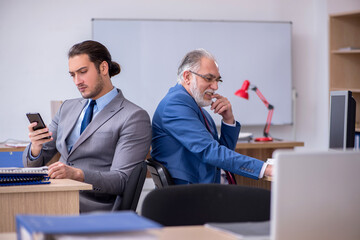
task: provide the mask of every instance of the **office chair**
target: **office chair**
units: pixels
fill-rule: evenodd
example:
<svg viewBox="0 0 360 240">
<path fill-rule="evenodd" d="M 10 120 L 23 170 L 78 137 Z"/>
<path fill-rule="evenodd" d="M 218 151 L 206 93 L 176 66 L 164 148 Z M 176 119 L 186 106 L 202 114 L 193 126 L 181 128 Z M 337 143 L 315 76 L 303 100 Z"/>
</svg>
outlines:
<svg viewBox="0 0 360 240">
<path fill-rule="evenodd" d="M 137 206 L 142 189 L 145 181 L 147 170 L 147 165 L 144 161 L 136 166 L 129 177 L 129 178 L 124 191 L 122 195 L 117 196 L 112 211 L 129 210 L 137 211 L 136 210 Z"/>
<path fill-rule="evenodd" d="M 146 160 L 148 170 L 150 173 L 153 180 L 155 184 L 156 188 L 161 188 L 173 185 L 173 181 L 171 176 L 165 166 L 164 166 L 159 162 L 152 158 L 150 158 Z"/>
<path fill-rule="evenodd" d="M 152 191 L 145 197 L 142 207 L 142 215 L 159 223 L 165 226 L 200 225 L 211 222 L 245 222 L 270 221 L 270 191 L 264 189 L 248 187 L 236 185 L 208 184 L 193 184 L 191 185 L 177 185 L 167 188 L 156 189 Z"/>
</svg>

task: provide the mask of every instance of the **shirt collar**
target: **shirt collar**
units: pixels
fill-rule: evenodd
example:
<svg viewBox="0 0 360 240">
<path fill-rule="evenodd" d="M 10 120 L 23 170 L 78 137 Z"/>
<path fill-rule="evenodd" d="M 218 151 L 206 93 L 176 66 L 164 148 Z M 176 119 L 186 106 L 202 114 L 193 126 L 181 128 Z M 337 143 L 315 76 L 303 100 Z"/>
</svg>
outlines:
<svg viewBox="0 0 360 240">
<path fill-rule="evenodd" d="M 113 89 L 103 96 L 99 98 L 96 100 L 96 104 L 98 111 L 100 111 L 109 103 L 117 96 L 118 92 L 116 88 L 114 86 Z M 92 99 L 88 99 L 88 105 L 91 100 Z"/>
</svg>

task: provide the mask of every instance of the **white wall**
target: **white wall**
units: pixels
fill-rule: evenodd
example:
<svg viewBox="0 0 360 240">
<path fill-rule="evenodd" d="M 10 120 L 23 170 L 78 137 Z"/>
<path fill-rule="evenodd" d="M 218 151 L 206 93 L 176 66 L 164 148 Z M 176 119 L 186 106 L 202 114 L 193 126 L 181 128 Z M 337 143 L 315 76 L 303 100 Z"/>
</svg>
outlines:
<svg viewBox="0 0 360 240">
<path fill-rule="evenodd" d="M 297 92 L 295 126 L 273 126 L 270 131 L 273 136 L 286 139 L 304 141 L 307 148 L 326 148 L 328 135 L 328 54 L 327 23 L 328 11 L 337 12 L 338 6 L 346 6 L 346 11 L 360 9 L 358 0 L 305 0 L 301 1 L 291 0 L 200 0 L 196 1 L 186 0 L 123 0 L 98 0 L 33 0 L 29 1 L 13 0 L 0 0 L 0 71 L 1 75 L 0 92 L 1 115 L 0 120 L 0 142 L 9 139 L 27 140 L 27 120 L 24 113 L 39 111 L 46 122 L 50 123 L 50 101 L 78 97 L 80 96 L 69 77 L 66 54 L 69 48 L 75 43 L 91 38 L 91 18 L 132 18 L 155 19 L 199 19 L 232 20 L 289 21 L 293 21 L 293 84 Z M 262 127 L 244 127 L 242 131 L 250 131 L 257 135 L 261 135 Z M 122 83 L 113 78 L 114 85 L 121 88 Z"/>
<path fill-rule="evenodd" d="M 344 0 L 346 1 L 338 0 L 327 0 L 328 4 L 328 12 L 329 14 L 333 14 L 345 12 L 351 12 L 360 10 L 360 1 L 358 0 Z"/>
</svg>

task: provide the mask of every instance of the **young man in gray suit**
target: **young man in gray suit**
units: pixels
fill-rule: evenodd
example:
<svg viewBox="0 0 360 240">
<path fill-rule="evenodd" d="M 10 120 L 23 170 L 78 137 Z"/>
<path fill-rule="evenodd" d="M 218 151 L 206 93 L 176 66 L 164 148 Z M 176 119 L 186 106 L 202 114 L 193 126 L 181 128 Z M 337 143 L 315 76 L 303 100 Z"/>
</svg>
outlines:
<svg viewBox="0 0 360 240">
<path fill-rule="evenodd" d="M 87 41 L 74 45 L 69 52 L 69 72 L 82 97 L 78 99 L 65 100 L 48 128 L 33 131 L 33 127 L 38 123 L 33 123 L 28 126 L 31 143 L 25 150 L 23 156 L 24 166 L 33 167 L 46 165 L 58 151 L 61 155 L 59 161 L 49 165 L 49 177 L 57 179 L 66 178 L 93 184 L 93 191 L 84 191 L 80 193 L 80 212 L 111 210 L 117 195 L 121 194 L 132 171 L 136 165 L 145 159 L 150 147 L 151 137 L 151 123 L 147 112 L 126 99 L 120 90 L 112 86 L 111 77 L 119 73 L 121 69 L 118 63 L 112 61 L 111 56 L 106 47 L 96 41 Z"/>
</svg>

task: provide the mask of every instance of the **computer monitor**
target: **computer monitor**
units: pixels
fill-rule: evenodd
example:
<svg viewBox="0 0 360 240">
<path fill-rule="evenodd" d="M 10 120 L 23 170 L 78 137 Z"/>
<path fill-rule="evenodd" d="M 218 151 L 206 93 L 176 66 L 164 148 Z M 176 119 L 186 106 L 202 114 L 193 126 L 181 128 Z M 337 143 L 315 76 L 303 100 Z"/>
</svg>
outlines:
<svg viewBox="0 0 360 240">
<path fill-rule="evenodd" d="M 329 148 L 335 149 L 339 149 L 354 148 L 355 132 L 355 123 L 356 107 L 356 103 L 353 97 L 351 91 L 330 91 L 330 111 Z"/>
<path fill-rule="evenodd" d="M 360 230 L 359 226 L 360 218 L 360 194 L 359 181 L 355 180 L 354 176 L 357 176 L 360 168 L 360 151 L 347 150 L 343 151 L 311 151 L 298 149 L 294 151 L 277 150 L 273 155 L 274 161 L 274 172 L 271 190 L 271 218 L 270 220 L 272 240 L 317 240 L 360 239 Z"/>
</svg>

